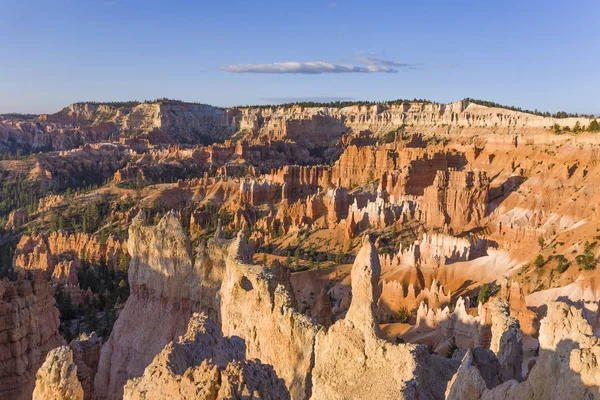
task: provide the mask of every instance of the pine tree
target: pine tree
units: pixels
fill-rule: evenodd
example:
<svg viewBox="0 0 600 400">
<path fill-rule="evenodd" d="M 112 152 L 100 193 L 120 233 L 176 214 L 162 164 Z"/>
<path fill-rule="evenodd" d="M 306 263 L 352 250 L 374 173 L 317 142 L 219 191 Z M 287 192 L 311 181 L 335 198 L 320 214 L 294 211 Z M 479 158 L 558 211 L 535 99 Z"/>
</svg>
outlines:
<svg viewBox="0 0 600 400">
<path fill-rule="evenodd" d="M 489 285 L 487 284 L 483 284 L 480 288 L 479 292 L 478 293 L 478 302 L 481 304 L 485 304 L 489 299 L 491 295 L 491 289 Z"/>
</svg>

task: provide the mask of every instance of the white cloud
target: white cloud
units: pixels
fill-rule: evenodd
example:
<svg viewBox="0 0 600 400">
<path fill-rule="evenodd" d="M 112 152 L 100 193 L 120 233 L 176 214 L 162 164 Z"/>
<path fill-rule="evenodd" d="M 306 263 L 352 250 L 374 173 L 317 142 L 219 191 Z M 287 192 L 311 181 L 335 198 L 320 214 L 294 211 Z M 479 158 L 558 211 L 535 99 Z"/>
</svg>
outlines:
<svg viewBox="0 0 600 400">
<path fill-rule="evenodd" d="M 221 67 L 220 69 L 228 72 L 239 73 L 254 73 L 277 74 L 311 74 L 334 73 L 377 73 L 379 72 L 392 73 L 398 72 L 397 66 L 370 63 L 364 66 L 341 64 L 334 64 L 326 62 L 319 62 L 288 62 L 265 64 L 240 64 Z"/>
<path fill-rule="evenodd" d="M 374 65 L 391 67 L 400 68 L 414 69 L 416 65 L 412 64 L 406 63 L 389 60 L 373 57 L 359 57 L 355 58 L 356 62 L 369 65 Z"/>
</svg>

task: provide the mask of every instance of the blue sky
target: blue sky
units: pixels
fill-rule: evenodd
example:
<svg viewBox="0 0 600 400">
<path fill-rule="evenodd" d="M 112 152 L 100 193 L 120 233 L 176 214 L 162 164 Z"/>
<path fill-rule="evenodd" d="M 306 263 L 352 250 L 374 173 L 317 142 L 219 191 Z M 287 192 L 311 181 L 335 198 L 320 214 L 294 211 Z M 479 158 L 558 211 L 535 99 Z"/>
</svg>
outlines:
<svg viewBox="0 0 600 400">
<path fill-rule="evenodd" d="M 307 100 L 424 98 L 444 102 L 473 97 L 534 109 L 600 114 L 600 33 L 599 29 L 600 2 L 596 0 L 567 1 L 459 0 L 402 1 L 332 0 L 277 1 L 55 0 L 0 0 L 0 112 L 53 112 L 74 101 L 138 100 L 167 97 L 222 106 Z"/>
</svg>

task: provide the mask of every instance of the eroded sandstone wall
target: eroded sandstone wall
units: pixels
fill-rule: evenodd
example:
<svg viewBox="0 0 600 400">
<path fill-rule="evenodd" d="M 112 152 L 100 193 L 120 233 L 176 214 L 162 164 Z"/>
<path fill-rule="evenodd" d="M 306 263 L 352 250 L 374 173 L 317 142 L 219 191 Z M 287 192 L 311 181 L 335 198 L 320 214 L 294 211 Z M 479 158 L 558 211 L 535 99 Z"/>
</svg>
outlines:
<svg viewBox="0 0 600 400">
<path fill-rule="evenodd" d="M 132 222 L 127 246 L 131 259 L 128 276 L 131 293 L 114 326 L 110 337 L 102 349 L 95 381 L 96 395 L 98 399 L 117 399 L 122 397 L 124 384 L 129 378 L 142 375 L 144 370 L 165 345 L 180 335 L 184 334 L 190 317 L 199 299 L 199 272 L 193 267 L 190 243 L 175 213 L 169 213 L 155 226 L 146 226 L 140 213 Z"/>
<path fill-rule="evenodd" d="M 58 309 L 56 308 L 52 290 L 42 275 L 35 274 L 33 281 L 25 280 L 10 282 L 6 280 L 0 281 L 0 399 L 13 400 L 30 399 L 34 388 L 36 372 L 44 360 L 48 351 L 62 344 L 63 340 L 58 331 L 60 322 Z"/>
</svg>

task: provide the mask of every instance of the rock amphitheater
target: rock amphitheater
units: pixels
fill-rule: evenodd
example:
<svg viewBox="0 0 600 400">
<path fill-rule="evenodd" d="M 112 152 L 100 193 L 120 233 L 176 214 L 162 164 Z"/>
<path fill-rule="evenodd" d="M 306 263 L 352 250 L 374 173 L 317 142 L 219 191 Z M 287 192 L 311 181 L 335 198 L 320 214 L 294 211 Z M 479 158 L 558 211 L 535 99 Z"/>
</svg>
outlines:
<svg viewBox="0 0 600 400">
<path fill-rule="evenodd" d="M 0 399 L 137 399 L 433 399 L 600 399 L 600 275 L 596 266 L 600 252 L 600 134 L 589 129 L 593 119 L 547 117 L 464 101 L 448 104 L 409 101 L 342 107 L 238 107 L 226 109 L 171 100 L 123 105 L 76 103 L 56 113 L 24 119 L 0 117 L 0 151 L 27 155 L 0 160 L 1 188 L 28 191 L 27 201 L 0 214 Z"/>
</svg>

